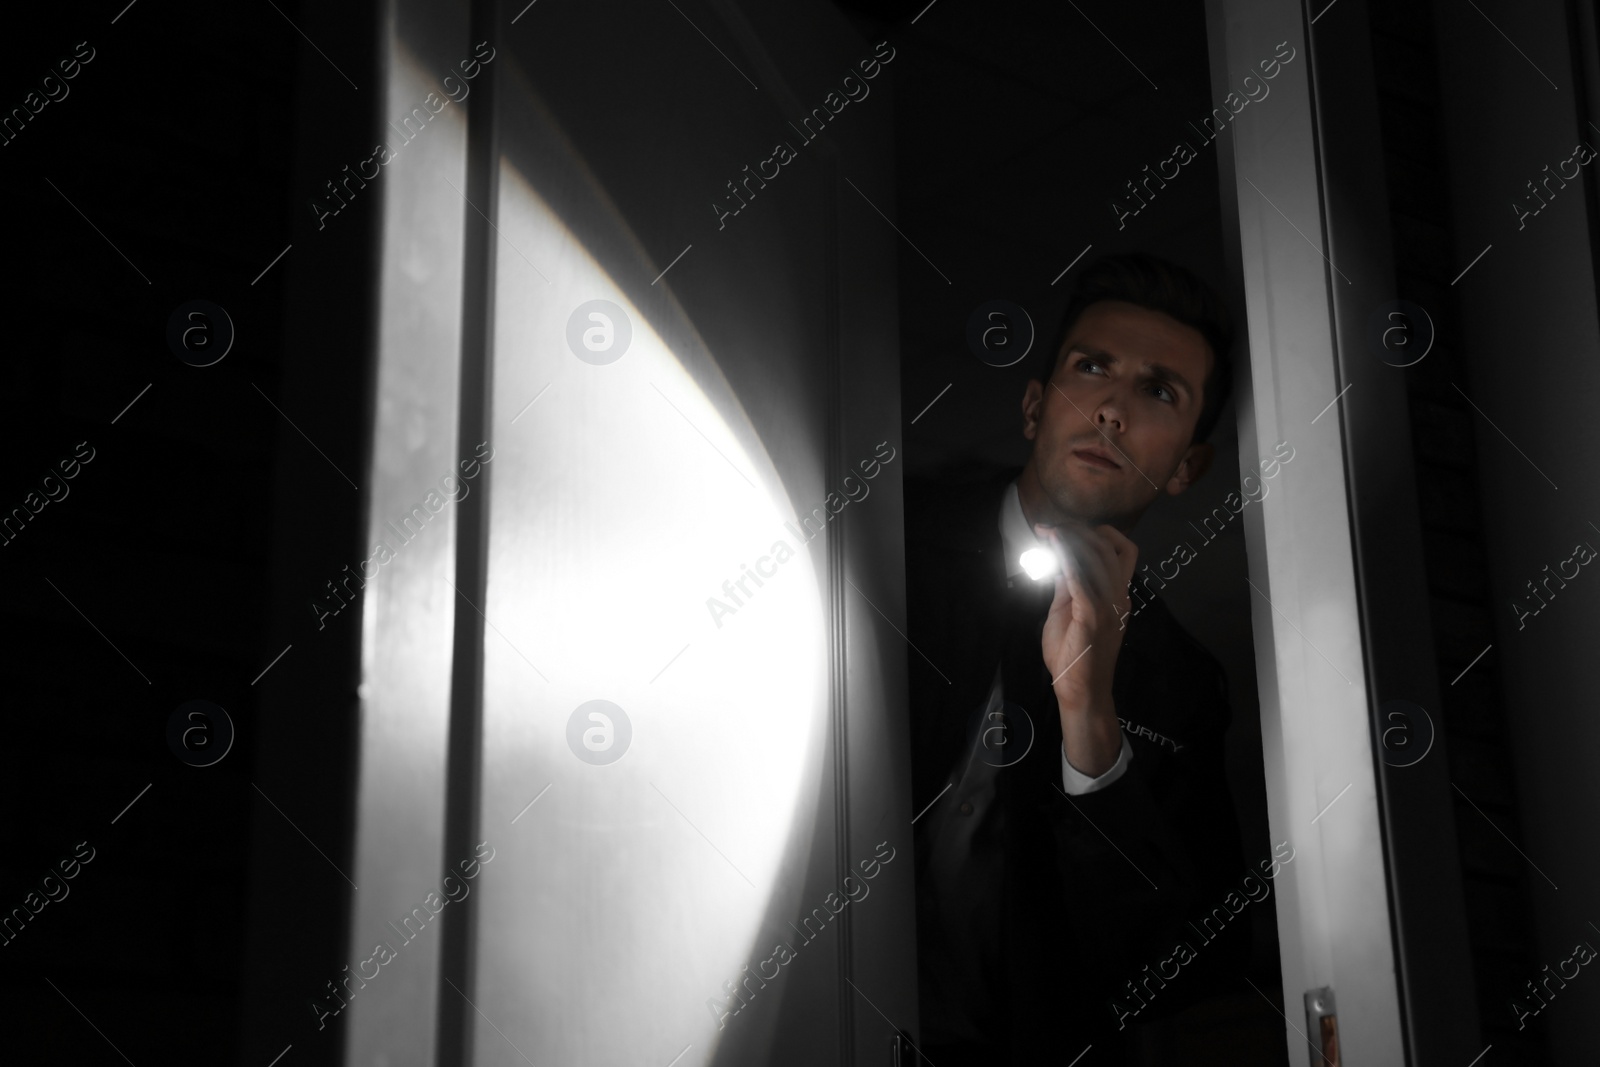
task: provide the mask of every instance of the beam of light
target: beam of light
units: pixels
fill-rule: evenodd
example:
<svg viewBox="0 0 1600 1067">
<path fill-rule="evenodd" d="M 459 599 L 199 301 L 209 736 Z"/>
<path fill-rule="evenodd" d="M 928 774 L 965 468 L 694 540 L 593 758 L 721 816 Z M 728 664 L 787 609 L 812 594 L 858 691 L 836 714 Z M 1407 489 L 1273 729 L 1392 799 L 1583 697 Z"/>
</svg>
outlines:
<svg viewBox="0 0 1600 1067">
<path fill-rule="evenodd" d="M 826 618 L 810 549 L 784 527 L 797 520 L 773 463 L 720 372 L 696 376 L 515 165 L 502 159 L 497 238 L 488 589 L 484 612 L 506 639 L 486 637 L 481 826 L 504 828 L 535 786 L 553 781 L 549 795 L 517 825 L 480 887 L 478 988 L 484 1010 L 537 1062 L 652 1062 L 664 1048 L 694 1047 L 685 1063 L 711 1063 L 720 1032 L 705 1001 L 773 951 L 761 929 L 787 857 L 808 852 L 816 799 L 826 788 L 823 761 L 828 709 Z M 629 318 L 632 337 L 624 356 L 602 366 L 583 361 L 568 348 L 572 310 L 595 298 L 614 302 Z M 594 698 L 621 706 L 633 732 L 625 755 L 607 765 L 588 764 L 569 747 L 569 716 Z M 705 602 L 782 540 L 794 551 L 716 627 Z M 705 368 L 714 359 L 674 302 L 676 344 Z M 745 1011 L 777 1013 L 784 972 Z M 547 387 L 539 406 L 511 426 L 526 398 Z M 549 667 L 543 682 L 514 649 Z M 484 1029 L 480 1048 L 501 1040 Z M 514 249 L 526 251 L 549 284 Z"/>
</svg>

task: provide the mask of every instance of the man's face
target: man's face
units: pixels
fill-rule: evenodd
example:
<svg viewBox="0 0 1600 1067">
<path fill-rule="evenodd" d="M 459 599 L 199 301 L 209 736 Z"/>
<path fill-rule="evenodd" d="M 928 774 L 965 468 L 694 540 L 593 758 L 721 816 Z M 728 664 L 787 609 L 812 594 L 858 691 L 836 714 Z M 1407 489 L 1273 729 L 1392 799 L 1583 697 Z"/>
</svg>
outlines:
<svg viewBox="0 0 1600 1067">
<path fill-rule="evenodd" d="M 1066 517 L 1129 528 L 1162 491 L 1176 496 L 1203 473 L 1211 458 L 1211 445 L 1190 443 L 1203 405 L 1202 387 L 1214 357 L 1200 332 L 1162 313 L 1120 301 L 1101 301 L 1086 308 L 1068 334 L 1052 380 L 1045 385 L 1031 380 L 1023 397 L 1024 433 L 1034 444 L 1029 464 L 1043 499 L 1039 510 L 1047 522 Z M 1114 466 L 1098 461 L 1085 451 L 1108 457 Z"/>
</svg>

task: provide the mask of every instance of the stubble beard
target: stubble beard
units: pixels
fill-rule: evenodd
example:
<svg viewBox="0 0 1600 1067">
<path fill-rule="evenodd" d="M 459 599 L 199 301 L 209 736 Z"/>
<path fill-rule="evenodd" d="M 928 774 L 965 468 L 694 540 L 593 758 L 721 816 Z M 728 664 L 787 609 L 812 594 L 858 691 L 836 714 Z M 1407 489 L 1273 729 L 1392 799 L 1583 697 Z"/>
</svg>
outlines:
<svg viewBox="0 0 1600 1067">
<path fill-rule="evenodd" d="M 1088 491 L 1068 474 L 1063 473 L 1050 481 L 1042 484 L 1045 494 L 1056 511 L 1091 527 L 1106 523 L 1113 523 L 1118 514 L 1107 492 Z"/>
</svg>

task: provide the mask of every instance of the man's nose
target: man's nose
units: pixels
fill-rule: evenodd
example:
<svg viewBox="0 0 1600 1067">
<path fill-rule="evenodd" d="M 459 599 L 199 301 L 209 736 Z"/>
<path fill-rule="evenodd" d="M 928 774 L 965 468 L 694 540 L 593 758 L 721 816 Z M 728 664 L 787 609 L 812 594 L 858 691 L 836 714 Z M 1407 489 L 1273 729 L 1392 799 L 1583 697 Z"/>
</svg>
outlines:
<svg viewBox="0 0 1600 1067">
<path fill-rule="evenodd" d="M 1125 421 L 1124 412 L 1126 408 L 1120 397 L 1113 395 L 1102 399 L 1095 409 L 1094 416 L 1094 422 L 1097 427 L 1105 428 L 1109 425 L 1120 431 L 1125 428 Z"/>
</svg>

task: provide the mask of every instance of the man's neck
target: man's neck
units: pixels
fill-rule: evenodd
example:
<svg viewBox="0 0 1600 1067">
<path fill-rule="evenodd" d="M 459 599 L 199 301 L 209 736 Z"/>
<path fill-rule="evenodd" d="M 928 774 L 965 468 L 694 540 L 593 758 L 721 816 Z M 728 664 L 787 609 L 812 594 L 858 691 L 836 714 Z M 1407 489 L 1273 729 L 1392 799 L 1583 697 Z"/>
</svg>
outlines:
<svg viewBox="0 0 1600 1067">
<path fill-rule="evenodd" d="M 1020 506 L 1031 531 L 1035 524 L 1055 526 L 1069 520 L 1081 522 L 1092 526 L 1107 521 L 1125 535 L 1129 537 L 1138 517 L 1128 520 L 1091 520 L 1067 513 L 1056 507 L 1044 491 L 1031 457 L 1016 480 Z"/>
<path fill-rule="evenodd" d="M 1061 521 L 1042 489 L 1031 458 L 1017 478 L 1018 500 L 1031 531 L 1036 524 L 1054 525 Z"/>
</svg>

